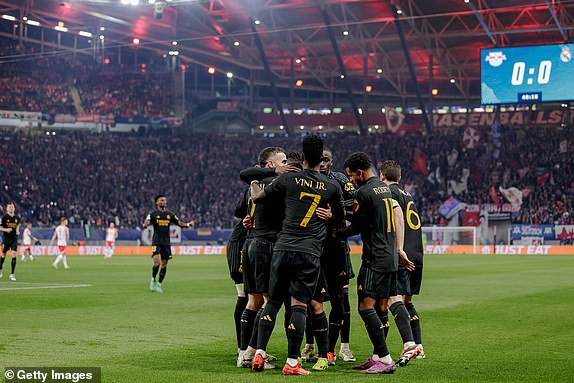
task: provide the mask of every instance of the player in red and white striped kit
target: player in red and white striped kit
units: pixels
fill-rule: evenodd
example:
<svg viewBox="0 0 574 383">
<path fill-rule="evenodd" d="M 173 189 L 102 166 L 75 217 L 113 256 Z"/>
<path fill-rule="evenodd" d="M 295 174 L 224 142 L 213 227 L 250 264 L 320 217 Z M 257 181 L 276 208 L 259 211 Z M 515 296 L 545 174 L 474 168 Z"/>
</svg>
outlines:
<svg viewBox="0 0 574 383">
<path fill-rule="evenodd" d="M 33 236 L 32 235 L 31 230 L 32 226 L 31 223 L 28 223 L 25 228 L 23 232 L 23 248 L 22 259 L 23 263 L 26 259 L 26 256 L 28 256 L 30 261 L 31 261 L 35 260 L 31 252 L 31 248 L 32 240 L 36 240 L 38 239 Z"/>
<path fill-rule="evenodd" d="M 50 242 L 50 246 L 52 246 L 54 240 L 57 238 L 58 252 L 59 253 L 52 265 L 56 270 L 60 261 L 62 261 L 66 270 L 70 268 L 67 262 L 67 258 L 65 254 L 66 249 L 69 239 L 69 230 L 67 226 L 68 222 L 67 218 L 62 218 L 60 225 L 56 228 L 54 233 Z"/>
<path fill-rule="evenodd" d="M 116 228 L 114 223 L 110 223 L 108 228 L 106 230 L 106 247 L 104 250 L 104 258 L 107 259 L 111 258 L 113 256 L 115 248 L 115 243 L 118 236 L 118 229 Z"/>
</svg>

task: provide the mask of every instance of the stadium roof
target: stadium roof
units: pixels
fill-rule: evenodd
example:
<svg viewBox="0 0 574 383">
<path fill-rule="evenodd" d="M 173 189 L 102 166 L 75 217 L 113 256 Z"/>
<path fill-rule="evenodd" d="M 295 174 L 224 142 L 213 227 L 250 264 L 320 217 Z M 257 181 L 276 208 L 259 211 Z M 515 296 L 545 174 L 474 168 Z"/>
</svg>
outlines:
<svg viewBox="0 0 574 383">
<path fill-rule="evenodd" d="M 233 72 L 236 77 L 262 84 L 267 82 L 263 62 L 257 47 L 257 35 L 259 35 L 274 77 L 280 86 L 289 86 L 295 79 L 303 80 L 303 89 L 345 92 L 345 83 L 326 26 L 329 22 L 338 45 L 352 87 L 358 93 L 362 93 L 366 84 L 373 86 L 372 94 L 404 99 L 414 97 L 415 87 L 410 75 L 393 14 L 393 7 L 399 9 L 401 24 L 421 88 L 426 95 L 431 91 L 430 78 L 440 91 L 439 98 L 477 100 L 480 92 L 479 48 L 563 42 L 572 40 L 574 27 L 574 0 L 398 0 L 394 1 L 356 0 L 221 0 L 217 1 L 191 0 L 166 0 L 161 19 L 154 18 L 158 1 L 139 0 L 139 5 L 124 4 L 128 0 L 72 0 L 66 1 L 0 0 L 0 13 L 37 20 L 44 27 L 52 28 L 61 20 L 72 34 L 87 30 L 96 35 L 103 26 L 107 47 L 131 45 L 134 37 L 140 38 L 141 49 L 151 49 L 163 54 L 174 48 L 172 42 L 177 41 L 177 49 L 183 62 L 193 62 L 206 66 L 214 66 L 220 71 Z"/>
</svg>

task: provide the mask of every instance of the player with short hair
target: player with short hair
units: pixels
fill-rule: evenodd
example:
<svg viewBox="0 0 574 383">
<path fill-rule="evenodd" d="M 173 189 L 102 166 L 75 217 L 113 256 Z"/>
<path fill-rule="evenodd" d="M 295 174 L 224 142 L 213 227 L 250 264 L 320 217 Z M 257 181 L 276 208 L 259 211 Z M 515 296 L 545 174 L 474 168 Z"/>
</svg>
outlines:
<svg viewBox="0 0 574 383">
<path fill-rule="evenodd" d="M 31 223 L 27 223 L 25 228 L 23 232 L 23 246 L 24 250 L 22 254 L 22 261 L 24 262 L 26 258 L 26 256 L 28 256 L 30 261 L 34 260 L 33 254 L 32 256 L 31 250 L 32 240 L 38 241 L 37 240 L 37 238 L 32 235 L 31 230 L 32 226 Z"/>
<path fill-rule="evenodd" d="M 50 242 L 49 246 L 52 246 L 54 240 L 57 238 L 58 255 L 52 265 L 57 270 L 59 262 L 63 262 L 65 270 L 70 268 L 67 262 L 66 250 L 69 240 L 69 230 L 67 226 L 68 224 L 68 219 L 64 217 L 60 221 L 60 225 L 56 228 Z"/>
<path fill-rule="evenodd" d="M 339 186 L 319 172 L 324 141 L 318 136 L 306 136 L 302 142 L 304 158 L 304 170 L 297 173 L 284 173 L 262 191 L 258 182 L 251 182 L 251 194 L 255 203 L 281 201 L 285 203 L 285 218 L 273 251 L 269 288 L 269 300 L 261 315 L 256 354 L 251 367 L 256 371 L 262 371 L 265 362 L 267 345 L 275 324 L 277 313 L 286 297 L 291 296 L 291 315 L 287 327 L 288 349 L 288 357 L 283 370 L 283 375 L 305 375 L 310 373 L 300 366 L 298 359 L 305 329 L 307 306 L 313 297 L 320 274 L 320 258 L 327 231 L 325 222 L 327 209 L 334 220 L 342 220 L 344 216 L 342 193 Z M 314 315 L 314 327 L 320 331 L 321 337 L 317 336 L 318 344 L 328 344 L 328 323 L 324 312 Z M 326 346 L 322 358 L 327 366 L 326 360 L 327 347 Z"/>
<path fill-rule="evenodd" d="M 283 208 L 282 204 L 254 203 L 251 199 L 248 214 L 244 220 L 245 225 L 251 229 L 251 242 L 242 262 L 245 291 L 248 295 L 248 302 L 241 318 L 241 344 L 237 364 L 247 366 L 252 360 L 255 354 L 257 331 L 261 313 L 268 299 L 270 266 L 274 243 L 280 230 L 283 216 Z M 266 147 L 260 153 L 258 159 L 260 168 L 274 169 L 279 166 L 285 166 L 287 162 L 285 151 L 278 147 Z M 259 181 L 260 188 L 270 184 L 275 180 L 276 176 L 272 176 Z M 276 367 L 269 363 L 265 363 L 265 368 L 270 369 Z"/>
<path fill-rule="evenodd" d="M 350 323 L 350 304 L 348 294 L 348 288 L 349 280 L 354 277 L 351 263 L 349 246 L 346 238 L 335 238 L 331 235 L 327 235 L 321 259 L 322 271 L 332 309 L 329 315 L 329 335 L 328 358 L 330 366 L 335 364 L 335 346 L 341 333 L 341 343 L 339 356 L 346 362 L 352 362 L 356 360 L 349 347 Z M 356 193 L 355 187 L 344 174 L 332 170 L 333 160 L 332 151 L 324 146 L 321 162 L 320 171 L 332 180 L 339 184 L 342 190 L 347 217 L 352 213 L 353 200 Z M 313 336 L 309 329 L 313 330 L 309 320 L 307 326 L 307 343 L 301 355 L 304 360 L 312 359 L 314 355 Z M 342 221 L 335 227 L 331 227 L 330 230 L 344 228 L 346 222 Z"/>
<path fill-rule="evenodd" d="M 397 279 L 397 290 L 398 296 L 390 301 L 390 309 L 396 318 L 404 318 L 408 319 L 413 341 L 416 345 L 416 350 L 412 351 L 412 345 L 405 343 L 405 348 L 398 362 L 399 366 L 405 365 L 414 357 L 421 359 L 426 357 L 422 344 L 421 328 L 419 315 L 412 301 L 412 297 L 420 293 L 423 265 L 423 248 L 421 222 L 414 199 L 410 193 L 399 185 L 401 178 L 401 166 L 397 161 L 387 160 L 382 163 L 380 169 L 381 181 L 388 185 L 395 200 L 399 203 L 404 213 L 404 249 L 409 258 L 415 265 L 414 271 L 407 271 L 402 264 L 398 264 Z M 409 332 L 404 330 L 400 332 L 405 342 L 403 334 Z M 400 329 L 398 322 L 396 326 Z"/>
<path fill-rule="evenodd" d="M 398 203 L 392 199 L 391 189 L 376 177 L 371 161 L 367 154 L 362 152 L 355 152 L 345 160 L 345 169 L 352 181 L 359 187 L 354 200 L 353 215 L 351 219 L 351 224 L 348 228 L 339 230 L 338 234 L 344 236 L 360 233 L 363 241 L 362 262 L 357 279 L 357 288 L 359 299 L 359 313 L 365 325 L 374 348 L 373 356 L 365 363 L 352 367 L 368 374 L 393 373 L 396 367 L 388 349 L 384 336 L 383 325 L 377 312 L 376 307 L 382 312 L 387 309 L 389 297 L 396 295 L 397 251 L 406 268 L 410 270 L 413 266 L 406 256 L 402 248 L 397 249 L 396 243 L 395 224 L 393 215 L 400 212 Z M 402 244 L 402 237 L 397 241 Z"/>
<path fill-rule="evenodd" d="M 3 215 L 1 220 L 0 229 L 3 233 L 3 239 L 1 248 L 0 265 L 0 279 L 2 276 L 2 269 L 6 256 L 9 255 L 12 257 L 11 264 L 11 272 L 9 276 L 11 281 L 16 281 L 15 271 L 17 256 L 18 240 L 21 218 L 15 214 L 15 202 L 8 202 L 6 205 L 6 214 Z"/>
<path fill-rule="evenodd" d="M 111 222 L 106 230 L 106 236 L 105 240 L 106 246 L 104 250 L 104 259 L 108 259 L 112 257 L 114 253 L 116 240 L 118 236 L 118 230 L 113 222 Z"/>
<path fill-rule="evenodd" d="M 167 210 L 167 196 L 160 194 L 153 199 L 157 209 L 147 215 L 143 225 L 144 229 L 151 225 L 154 230 L 152 241 L 152 257 L 153 261 L 152 276 L 149 287 L 151 291 L 162 293 L 162 283 L 166 274 L 168 261 L 172 258 L 170 235 L 170 226 L 172 223 L 184 228 L 188 228 L 192 226 L 192 222 L 185 223 L 178 218 L 176 214 Z M 159 271 L 159 278 L 156 283 L 156 278 Z"/>
</svg>

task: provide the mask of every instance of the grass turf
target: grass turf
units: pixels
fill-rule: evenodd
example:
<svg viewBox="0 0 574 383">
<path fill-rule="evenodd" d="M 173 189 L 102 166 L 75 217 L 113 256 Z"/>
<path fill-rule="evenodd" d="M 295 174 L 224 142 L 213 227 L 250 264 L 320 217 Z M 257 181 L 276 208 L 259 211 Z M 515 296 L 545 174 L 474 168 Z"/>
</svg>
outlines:
<svg viewBox="0 0 574 383">
<path fill-rule="evenodd" d="M 236 344 L 232 317 L 236 298 L 233 283 L 228 277 L 225 257 L 217 256 L 178 257 L 170 263 L 162 295 L 148 291 L 151 262 L 149 257 L 117 257 L 113 259 L 69 257 L 72 270 L 54 270 L 49 267 L 50 258 L 37 258 L 34 262 L 18 263 L 16 283 L 8 281 L 9 261 L 4 264 L 4 276 L 0 283 L 0 368 L 11 366 L 102 366 L 102 382 L 271 382 L 292 379 L 326 382 L 342 381 L 351 382 L 381 379 L 397 382 L 467 382 L 471 381 L 574 382 L 574 328 L 572 324 L 574 287 L 574 256 L 450 256 L 428 255 L 426 260 L 422 295 L 415 302 L 422 321 L 426 360 L 415 360 L 391 376 L 365 376 L 351 369 L 351 364 L 342 362 L 326 371 L 301 378 L 282 377 L 280 372 L 286 353 L 286 342 L 282 325 L 282 311 L 268 350 L 279 358 L 278 369 L 259 374 L 235 367 Z M 363 325 L 356 312 L 355 287 L 352 283 L 352 312 L 351 348 L 361 363 L 372 350 Z M 397 357 L 402 347 L 396 328 L 392 322 L 388 342 L 393 356 Z M 55 284 L 92 284 L 88 287 L 44 289 Z M 360 261 L 356 256 L 353 263 L 357 269 Z"/>
</svg>

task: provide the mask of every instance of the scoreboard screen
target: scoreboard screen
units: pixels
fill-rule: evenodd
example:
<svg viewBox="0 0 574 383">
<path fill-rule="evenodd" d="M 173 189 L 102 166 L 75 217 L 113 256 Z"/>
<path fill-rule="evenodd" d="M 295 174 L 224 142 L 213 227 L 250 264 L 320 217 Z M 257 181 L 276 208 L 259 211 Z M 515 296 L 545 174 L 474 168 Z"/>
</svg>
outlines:
<svg viewBox="0 0 574 383">
<path fill-rule="evenodd" d="M 574 44 L 558 44 L 554 45 L 483 49 L 481 51 L 481 104 L 522 103 L 530 103 L 574 100 Z"/>
</svg>

